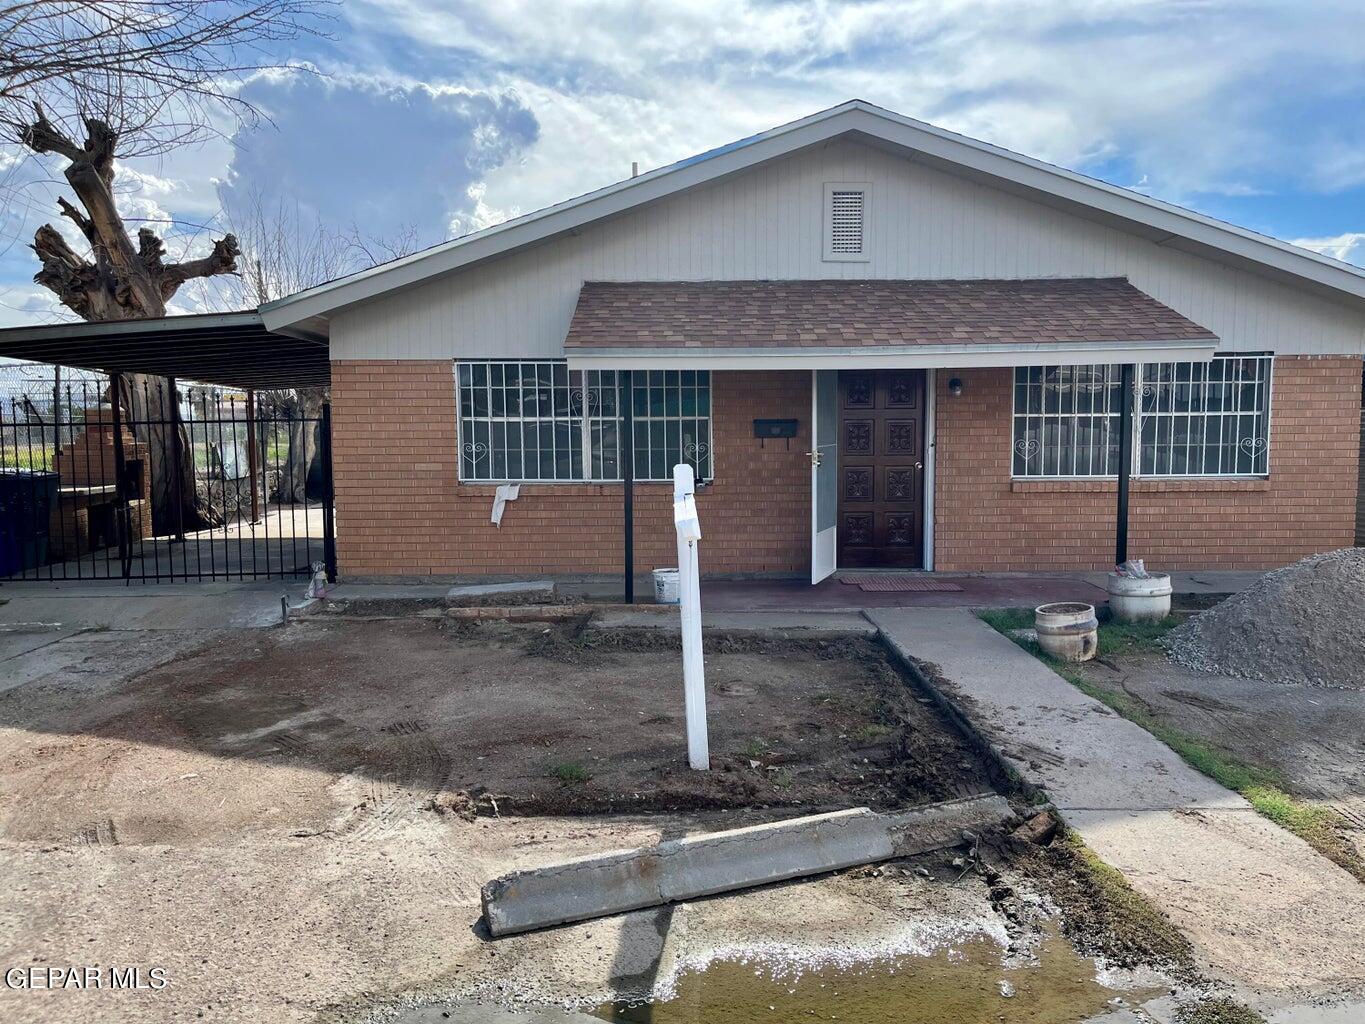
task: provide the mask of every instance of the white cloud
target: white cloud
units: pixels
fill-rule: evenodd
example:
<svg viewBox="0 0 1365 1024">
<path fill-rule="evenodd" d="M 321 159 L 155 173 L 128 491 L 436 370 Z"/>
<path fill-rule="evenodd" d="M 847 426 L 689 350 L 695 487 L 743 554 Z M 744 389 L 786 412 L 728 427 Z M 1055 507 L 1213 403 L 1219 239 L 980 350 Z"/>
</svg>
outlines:
<svg viewBox="0 0 1365 1024">
<path fill-rule="evenodd" d="M 366 236 L 385 237 L 411 226 L 426 244 L 442 240 L 452 219 L 475 215 L 481 194 L 470 193 L 493 170 L 518 154 L 537 137 L 537 121 L 514 93 L 506 90 L 435 86 L 388 77 L 341 73 L 325 78 L 299 76 L 285 81 L 262 79 L 247 87 L 246 95 L 268 111 L 275 125 L 238 135 L 228 172 L 218 189 L 229 221 L 259 199 L 271 210 L 281 199 L 298 203 L 302 213 L 334 231 L 355 228 Z"/>
<path fill-rule="evenodd" d="M 504 208 L 493 208 L 485 202 L 487 184 L 481 181 L 469 186 L 465 193 L 473 206 L 466 212 L 452 216 L 448 226 L 448 233 L 452 238 L 484 229 L 517 217 L 522 213 L 518 207 Z"/>
<path fill-rule="evenodd" d="M 1292 244 L 1311 250 L 1340 261 L 1365 266 L 1365 232 L 1346 232 L 1338 236 L 1293 239 Z"/>
<path fill-rule="evenodd" d="M 30 284 L 0 287 L 0 328 L 46 323 L 52 323 L 75 319 L 74 314 L 60 305 L 53 293 Z"/>
<path fill-rule="evenodd" d="M 1013 0 L 555 0 L 348 0 L 333 44 L 311 52 L 329 77 L 262 72 L 243 87 L 276 121 L 252 132 L 120 166 L 119 206 L 163 231 L 172 259 L 203 249 L 225 227 L 219 211 L 255 189 L 297 204 L 330 227 L 386 237 L 416 224 L 426 241 L 487 226 L 627 177 L 631 162 L 655 168 L 856 96 L 1063 166 L 1095 171 L 1161 198 L 1198 205 L 1199 193 L 1333 192 L 1365 184 L 1365 53 L 1359 45 L 1359 0 L 1060 0 L 1026 5 Z M 16 161 L 13 147 L 0 150 L 0 244 L 0 280 L 27 293 L 34 263 L 24 247 L 39 223 L 59 223 L 53 199 L 65 186 L 53 161 Z M 1358 233 L 1300 241 L 1342 258 L 1365 262 Z M 214 300 L 206 283 L 176 301 L 195 308 Z"/>
<path fill-rule="evenodd" d="M 856 96 L 1049 161 L 1085 169 L 1120 157 L 1133 177 L 1148 176 L 1152 193 L 1178 201 L 1198 191 L 1246 196 L 1267 176 L 1283 176 L 1317 189 L 1365 181 L 1365 137 L 1338 118 L 1320 125 L 1294 111 L 1352 94 L 1365 80 L 1365 53 L 1359 48 L 1359 8 L 1346 0 L 1309 0 L 1299 4 L 1091 0 L 1022 5 L 1012 0 L 872 0 L 862 3 L 774 3 L 757 0 L 675 0 L 646 4 L 624 0 L 504 0 L 495 4 L 451 3 L 446 0 L 356 0 L 346 10 L 361 32 L 402 38 L 403 53 L 480 68 L 526 98 L 544 129 L 521 174 L 509 167 L 496 176 L 488 194 L 495 203 L 533 208 L 621 177 L 621 159 L 667 162 Z M 1320 167 L 1303 155 L 1305 146 L 1324 156 Z"/>
</svg>

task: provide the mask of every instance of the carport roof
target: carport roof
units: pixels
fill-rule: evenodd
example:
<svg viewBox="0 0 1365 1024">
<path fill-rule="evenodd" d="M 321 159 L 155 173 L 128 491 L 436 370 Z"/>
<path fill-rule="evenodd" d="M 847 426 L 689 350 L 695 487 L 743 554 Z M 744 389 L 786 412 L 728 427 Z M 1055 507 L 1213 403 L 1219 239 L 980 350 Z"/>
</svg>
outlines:
<svg viewBox="0 0 1365 1024">
<path fill-rule="evenodd" d="M 298 337 L 274 333 L 264 327 L 259 312 L 247 311 L 110 322 L 60 324 L 0 329 L 0 356 L 109 372 L 142 373 L 246 389 L 272 389 L 327 386 L 331 381 L 327 338 Z"/>
</svg>

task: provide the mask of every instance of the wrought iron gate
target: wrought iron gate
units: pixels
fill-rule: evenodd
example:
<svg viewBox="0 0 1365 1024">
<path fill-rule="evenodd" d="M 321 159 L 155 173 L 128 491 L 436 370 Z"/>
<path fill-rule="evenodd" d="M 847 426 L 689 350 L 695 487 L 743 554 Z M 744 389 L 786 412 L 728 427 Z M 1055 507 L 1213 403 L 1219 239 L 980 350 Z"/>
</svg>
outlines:
<svg viewBox="0 0 1365 1024">
<path fill-rule="evenodd" d="M 151 378 L 88 375 L 63 381 L 55 369 L 48 386 L 5 393 L 0 410 L 0 580 L 114 580 L 154 582 L 257 579 L 305 575 L 318 563 L 335 579 L 335 554 L 330 405 L 306 402 L 297 392 L 242 392 Z M 110 401 L 121 390 L 124 401 Z"/>
</svg>

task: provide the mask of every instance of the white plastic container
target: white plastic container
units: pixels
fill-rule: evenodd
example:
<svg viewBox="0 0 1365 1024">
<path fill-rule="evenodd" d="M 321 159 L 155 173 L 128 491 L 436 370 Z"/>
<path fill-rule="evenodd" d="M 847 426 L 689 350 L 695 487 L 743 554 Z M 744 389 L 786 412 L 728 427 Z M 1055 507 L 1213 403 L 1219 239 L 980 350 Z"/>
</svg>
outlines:
<svg viewBox="0 0 1365 1024">
<path fill-rule="evenodd" d="M 1094 606 L 1078 602 L 1063 602 L 1040 606 L 1035 609 L 1035 624 L 1040 648 L 1052 657 L 1071 662 L 1082 662 L 1092 659 L 1097 653 L 1097 622 Z"/>
<path fill-rule="evenodd" d="M 1172 587 L 1169 575 L 1164 573 L 1151 573 L 1147 578 L 1124 576 L 1111 571 L 1107 578 L 1110 610 L 1115 618 L 1122 621 L 1155 621 L 1167 617 L 1171 612 Z"/>
<path fill-rule="evenodd" d="M 653 570 L 653 577 L 656 603 L 676 605 L 680 603 L 680 583 L 679 570 L 675 568 L 661 568 Z"/>
</svg>

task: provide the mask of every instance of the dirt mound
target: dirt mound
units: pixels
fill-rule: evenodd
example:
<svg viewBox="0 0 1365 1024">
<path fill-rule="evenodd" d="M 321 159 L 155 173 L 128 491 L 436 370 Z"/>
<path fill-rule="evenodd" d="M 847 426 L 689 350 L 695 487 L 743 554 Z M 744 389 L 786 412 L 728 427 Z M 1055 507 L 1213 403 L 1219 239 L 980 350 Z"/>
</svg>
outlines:
<svg viewBox="0 0 1365 1024">
<path fill-rule="evenodd" d="M 1197 670 L 1254 679 L 1365 689 L 1365 548 L 1349 548 L 1310 557 L 1266 575 L 1253 586 L 1193 618 L 1169 634 L 1165 644 L 1173 660 Z"/>
</svg>

